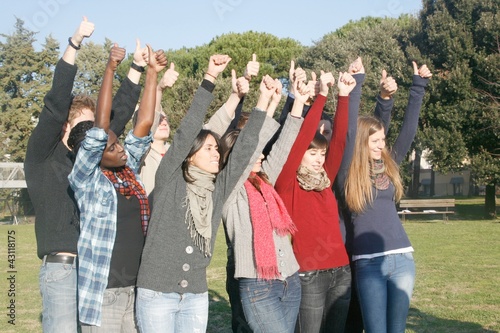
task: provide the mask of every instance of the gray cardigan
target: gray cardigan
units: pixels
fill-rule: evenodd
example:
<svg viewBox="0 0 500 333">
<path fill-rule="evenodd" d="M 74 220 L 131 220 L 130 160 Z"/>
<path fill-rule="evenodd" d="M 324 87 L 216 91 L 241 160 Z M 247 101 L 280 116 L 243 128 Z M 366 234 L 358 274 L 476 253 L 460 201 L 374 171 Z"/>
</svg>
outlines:
<svg viewBox="0 0 500 333">
<path fill-rule="evenodd" d="M 212 257 L 206 257 L 194 243 L 191 238 L 185 220 L 186 208 L 183 204 L 186 197 L 186 183 L 183 177 L 181 166 L 202 126 L 209 105 L 213 97 L 211 93 L 212 85 L 207 90 L 207 81 L 204 81 L 196 93 L 190 108 L 181 123 L 176 133 L 172 144 L 157 170 L 152 213 L 138 275 L 137 286 L 159 292 L 202 293 L 207 291 L 206 270 Z M 272 131 L 272 119 L 263 112 L 255 109 L 237 141 L 233 152 L 229 157 L 227 165 L 216 177 L 215 188 L 212 194 L 213 204 L 211 249 L 214 248 L 217 230 L 221 220 L 223 204 L 250 162 L 263 148 L 266 143 L 259 139 L 259 134 Z"/>
<path fill-rule="evenodd" d="M 230 240 L 235 260 L 235 278 L 257 278 L 257 274 L 253 246 L 253 232 L 250 214 L 247 194 L 244 185 L 253 166 L 253 162 L 247 168 L 230 195 L 223 209 L 223 220 L 226 226 L 226 231 Z M 295 118 L 289 115 L 277 141 L 273 144 L 272 149 L 267 157 L 262 164 L 262 171 L 268 175 L 270 181 L 273 186 L 280 173 L 303 122 L 303 118 Z M 281 274 L 280 279 L 285 279 L 298 271 L 299 266 L 294 255 L 290 240 L 287 236 L 278 236 L 275 232 L 273 236 L 276 254 L 278 269 Z M 274 122 L 274 127 L 276 131 L 279 126 L 278 122 Z"/>
</svg>

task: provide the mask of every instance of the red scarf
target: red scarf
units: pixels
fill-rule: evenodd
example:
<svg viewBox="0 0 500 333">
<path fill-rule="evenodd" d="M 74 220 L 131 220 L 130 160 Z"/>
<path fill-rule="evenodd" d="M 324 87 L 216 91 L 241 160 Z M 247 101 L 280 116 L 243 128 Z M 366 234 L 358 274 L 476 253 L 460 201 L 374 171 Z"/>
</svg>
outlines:
<svg viewBox="0 0 500 333">
<path fill-rule="evenodd" d="M 138 198 L 140 205 L 140 214 L 143 233 L 146 235 L 150 213 L 149 203 L 147 195 L 144 189 L 137 180 L 135 174 L 131 168 L 127 166 L 125 166 L 114 171 L 108 170 L 102 170 L 103 174 L 110 180 L 117 191 L 124 196 L 130 196 L 134 195 Z"/>
<path fill-rule="evenodd" d="M 257 274 L 259 278 L 266 279 L 274 279 L 280 276 L 277 264 L 273 235 L 273 230 L 280 236 L 285 236 L 293 233 L 297 230 L 288 213 L 282 200 L 273 187 L 257 176 L 252 172 L 251 177 L 255 177 L 255 181 L 260 182 L 260 193 L 257 189 L 248 179 L 244 184 L 248 196 L 251 220 L 253 229 L 254 254 L 257 268 Z"/>
</svg>

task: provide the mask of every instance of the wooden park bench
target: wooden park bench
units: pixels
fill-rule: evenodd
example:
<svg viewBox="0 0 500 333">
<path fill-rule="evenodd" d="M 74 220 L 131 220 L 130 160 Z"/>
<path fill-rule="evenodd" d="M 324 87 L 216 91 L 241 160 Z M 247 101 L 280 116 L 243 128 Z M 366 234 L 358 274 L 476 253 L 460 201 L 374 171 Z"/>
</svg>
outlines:
<svg viewBox="0 0 500 333">
<path fill-rule="evenodd" d="M 405 220 L 406 215 L 429 214 L 442 214 L 444 222 L 448 220 L 448 214 L 454 214 L 453 208 L 455 207 L 455 199 L 401 199 L 399 205 L 399 209 L 398 214 L 402 215 L 403 223 Z"/>
</svg>

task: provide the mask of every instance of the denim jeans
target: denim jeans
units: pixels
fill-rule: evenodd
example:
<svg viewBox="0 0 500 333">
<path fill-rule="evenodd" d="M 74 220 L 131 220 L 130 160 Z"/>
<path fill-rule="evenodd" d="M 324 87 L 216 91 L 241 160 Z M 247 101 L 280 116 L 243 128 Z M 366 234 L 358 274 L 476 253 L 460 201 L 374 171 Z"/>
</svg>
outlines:
<svg viewBox="0 0 500 333">
<path fill-rule="evenodd" d="M 240 294 L 245 316 L 254 333 L 265 333 L 269 332 L 278 333 L 289 333 L 294 331 L 300 304 L 301 294 L 301 290 L 300 281 L 297 273 L 284 280 L 266 280 L 251 278 L 243 278 L 239 280 L 240 286 Z"/>
<path fill-rule="evenodd" d="M 208 320 L 208 292 L 196 294 L 190 293 L 181 294 L 177 293 L 164 293 L 142 288 L 137 288 L 136 313 L 138 326 L 141 333 L 161 333 L 165 332 L 174 333 L 202 333 L 206 331 Z"/>
<path fill-rule="evenodd" d="M 302 287 L 302 298 L 295 332 L 313 332 L 344 333 L 344 331 L 351 295 L 351 270 L 349 265 L 341 267 L 327 270 L 304 272 L 299 273 Z"/>
<path fill-rule="evenodd" d="M 364 325 L 366 333 L 405 333 L 406 322 L 415 279 L 415 266 L 412 253 L 402 253 L 400 254 L 393 254 L 377 257 L 370 259 L 362 259 L 354 261 L 356 285 L 358 293 Z"/>
<path fill-rule="evenodd" d="M 128 287 L 120 288 L 109 288 L 105 290 L 103 297 L 103 301 L 101 317 L 101 326 L 81 325 L 82 329 L 82 333 L 105 333 L 109 332 L 128 333 L 136 333 L 137 329 L 134 310 L 135 308 L 135 288 L 133 285 Z"/>
<path fill-rule="evenodd" d="M 48 263 L 43 262 L 39 274 L 39 285 L 42 298 L 42 322 L 43 332 L 77 332 L 78 326 L 77 291 L 77 279 L 76 258 L 74 264 Z"/>
</svg>

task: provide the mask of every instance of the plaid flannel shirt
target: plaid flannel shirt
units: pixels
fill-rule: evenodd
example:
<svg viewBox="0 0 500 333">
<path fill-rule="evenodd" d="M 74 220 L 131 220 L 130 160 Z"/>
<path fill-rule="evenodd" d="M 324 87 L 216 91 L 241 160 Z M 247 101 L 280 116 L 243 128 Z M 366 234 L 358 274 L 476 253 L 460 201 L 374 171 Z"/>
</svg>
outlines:
<svg viewBox="0 0 500 333">
<path fill-rule="evenodd" d="M 116 234 L 117 204 L 117 196 L 115 188 L 106 176 L 102 173 L 99 165 L 109 137 L 104 130 L 94 127 L 88 131 L 79 151 L 72 171 L 68 177 L 70 184 L 74 191 L 80 212 L 80 236 L 78 242 L 78 257 L 79 263 L 78 276 L 79 320 L 85 324 L 100 326 L 103 295 L 108 283 L 110 264 Z M 134 137 L 131 130 L 126 138 L 124 146 L 128 158 L 127 165 L 138 175 L 137 171 L 142 157 L 149 147 L 152 139 L 151 135 L 141 138 Z"/>
</svg>

